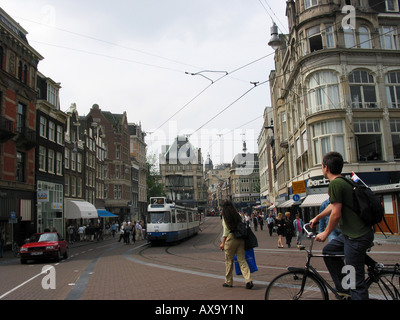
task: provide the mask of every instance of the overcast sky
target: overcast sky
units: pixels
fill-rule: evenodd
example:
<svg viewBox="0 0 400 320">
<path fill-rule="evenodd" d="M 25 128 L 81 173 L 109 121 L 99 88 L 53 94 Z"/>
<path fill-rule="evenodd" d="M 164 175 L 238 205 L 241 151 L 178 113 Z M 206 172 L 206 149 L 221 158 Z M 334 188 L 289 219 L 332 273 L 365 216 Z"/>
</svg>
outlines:
<svg viewBox="0 0 400 320">
<path fill-rule="evenodd" d="M 210 154 L 214 164 L 232 161 L 235 154 L 241 152 L 242 140 L 246 140 L 248 152 L 257 152 L 257 138 L 262 128 L 264 108 L 271 105 L 270 99 L 268 77 L 273 67 L 273 50 L 267 45 L 273 18 L 281 32 L 287 32 L 287 21 L 285 15 L 285 1 L 257 0 L 82 0 L 0 0 L 0 6 L 28 32 L 28 42 L 45 58 L 39 64 L 39 71 L 61 84 L 60 99 L 62 111 L 66 111 L 72 103 L 76 103 L 79 115 L 86 115 L 94 103 L 98 104 L 102 110 L 117 113 L 127 112 L 129 123 L 141 123 L 142 129 L 148 133 L 146 139 L 149 153 L 159 154 L 161 145 L 170 144 L 177 135 L 187 134 L 193 145 L 202 149 L 204 159 Z M 260 82 L 256 87 L 250 82 Z"/>
</svg>

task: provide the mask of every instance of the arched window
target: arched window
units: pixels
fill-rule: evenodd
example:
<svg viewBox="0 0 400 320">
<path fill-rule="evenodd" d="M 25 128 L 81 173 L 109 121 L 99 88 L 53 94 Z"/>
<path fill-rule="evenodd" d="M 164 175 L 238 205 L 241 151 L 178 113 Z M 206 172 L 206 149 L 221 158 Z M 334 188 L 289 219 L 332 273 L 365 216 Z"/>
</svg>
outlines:
<svg viewBox="0 0 400 320">
<path fill-rule="evenodd" d="M 359 47 L 365 49 L 369 49 L 371 48 L 371 44 L 370 35 L 368 28 L 362 26 L 358 28 L 359 38 Z"/>
<path fill-rule="evenodd" d="M 321 71 L 313 74 L 309 81 L 309 90 L 308 94 L 309 102 L 309 106 L 308 113 L 311 114 L 321 111 L 340 108 L 340 95 L 339 91 L 338 78 L 334 72 L 330 71 Z"/>
<path fill-rule="evenodd" d="M 374 78 L 372 74 L 362 70 L 356 70 L 349 75 L 349 79 L 350 89 L 352 104 L 352 108 L 378 108 L 375 88 L 375 82 Z"/>
</svg>

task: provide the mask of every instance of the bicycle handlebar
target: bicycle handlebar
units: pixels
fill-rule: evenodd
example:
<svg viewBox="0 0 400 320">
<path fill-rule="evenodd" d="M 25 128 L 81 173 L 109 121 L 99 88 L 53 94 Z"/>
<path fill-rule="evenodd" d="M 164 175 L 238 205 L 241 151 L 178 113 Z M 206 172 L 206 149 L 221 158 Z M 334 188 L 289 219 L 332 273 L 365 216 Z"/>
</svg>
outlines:
<svg viewBox="0 0 400 320">
<path fill-rule="evenodd" d="M 303 228 L 307 235 L 307 237 L 312 238 L 310 237 L 314 237 L 314 232 L 313 234 L 311 227 L 309 231 L 308 229 L 306 228 L 310 226 L 310 223 L 305 223 L 307 224 L 304 224 Z"/>
</svg>

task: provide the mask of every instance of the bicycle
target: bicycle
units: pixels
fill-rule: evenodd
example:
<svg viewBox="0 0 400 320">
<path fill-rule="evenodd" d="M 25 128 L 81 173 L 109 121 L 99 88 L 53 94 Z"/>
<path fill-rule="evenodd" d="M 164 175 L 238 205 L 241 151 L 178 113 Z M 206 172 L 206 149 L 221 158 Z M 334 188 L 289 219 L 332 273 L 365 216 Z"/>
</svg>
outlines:
<svg viewBox="0 0 400 320">
<path fill-rule="evenodd" d="M 304 225 L 304 229 L 308 237 L 311 241 L 309 251 L 304 245 L 298 246 L 300 250 L 305 250 L 307 253 L 307 261 L 305 267 L 301 268 L 295 267 L 289 267 L 288 271 L 274 278 L 266 289 L 265 300 L 329 300 L 329 290 L 333 293 L 336 299 L 341 300 L 351 299 L 348 294 L 340 293 L 325 280 L 311 264 L 311 258 L 316 257 L 324 257 L 324 255 L 315 255 L 312 251 L 315 237 L 312 231 L 306 230 L 310 223 Z M 389 265 L 385 266 L 370 259 L 373 263 L 368 268 L 366 281 L 369 292 L 370 299 L 383 300 L 400 300 L 400 264 Z M 333 257 L 345 257 L 342 255 L 329 255 Z"/>
<path fill-rule="evenodd" d="M 14 257 L 19 258 L 20 256 L 20 247 L 15 240 L 14 242 L 13 240 L 12 245 L 12 249 L 13 255 Z"/>
</svg>

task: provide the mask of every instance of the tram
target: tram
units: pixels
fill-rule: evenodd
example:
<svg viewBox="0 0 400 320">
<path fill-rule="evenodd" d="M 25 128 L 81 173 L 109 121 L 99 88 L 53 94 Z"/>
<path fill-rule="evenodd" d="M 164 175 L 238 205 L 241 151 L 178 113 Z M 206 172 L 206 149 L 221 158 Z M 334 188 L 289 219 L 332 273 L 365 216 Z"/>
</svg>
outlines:
<svg viewBox="0 0 400 320">
<path fill-rule="evenodd" d="M 200 226 L 200 221 L 198 213 L 196 209 L 177 205 L 171 202 L 164 197 L 151 197 L 147 212 L 147 224 L 146 228 L 147 234 L 147 239 L 152 243 L 169 243 L 178 241 L 192 236 L 198 233 Z"/>
</svg>

